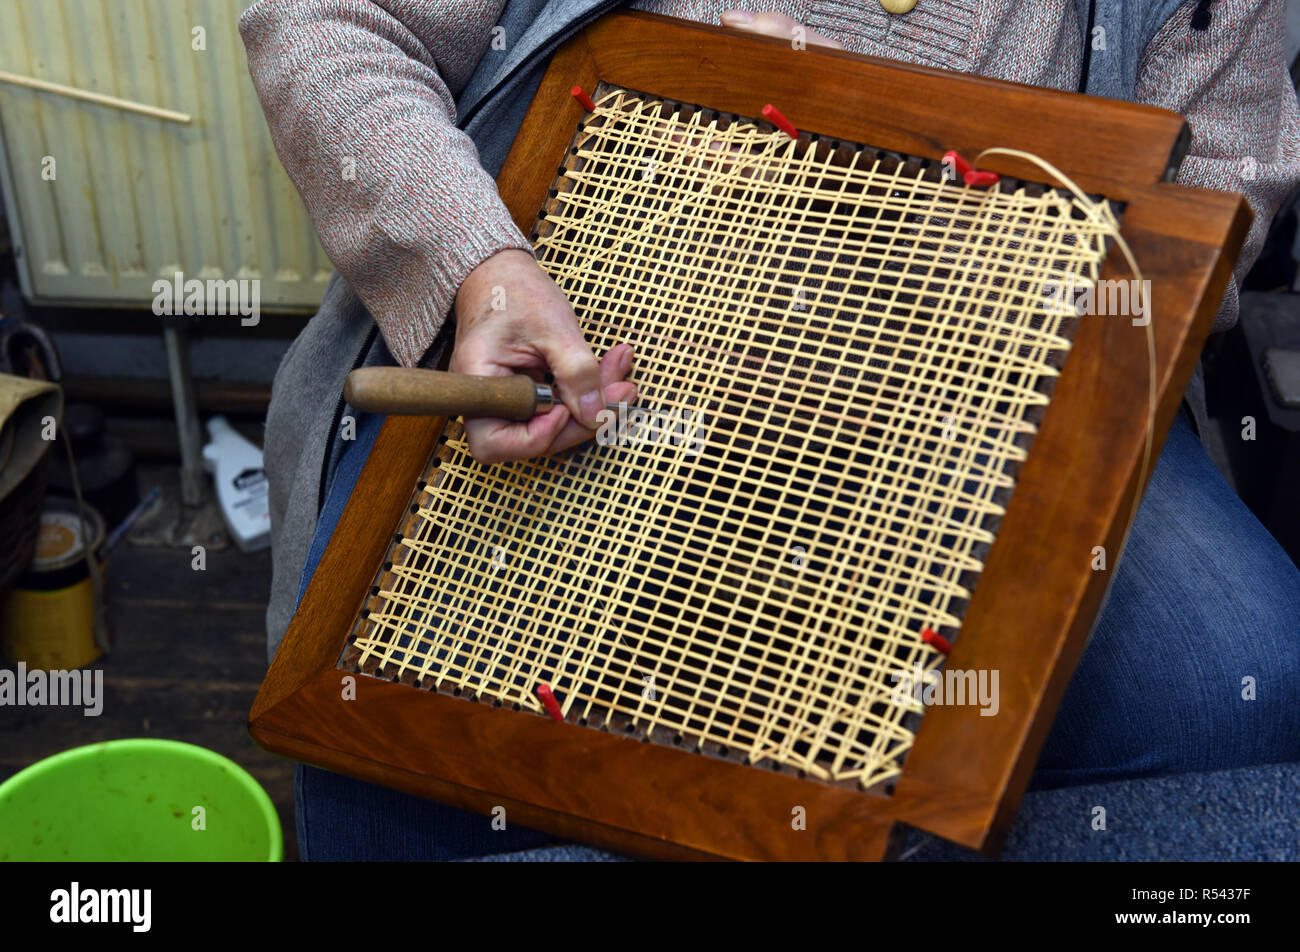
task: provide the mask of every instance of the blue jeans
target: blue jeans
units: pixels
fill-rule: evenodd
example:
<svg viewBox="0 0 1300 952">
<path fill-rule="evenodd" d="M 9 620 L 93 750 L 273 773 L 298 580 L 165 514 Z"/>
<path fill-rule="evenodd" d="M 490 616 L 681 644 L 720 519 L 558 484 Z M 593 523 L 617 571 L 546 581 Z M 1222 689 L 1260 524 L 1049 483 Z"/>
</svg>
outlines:
<svg viewBox="0 0 1300 952">
<path fill-rule="evenodd" d="M 1104 606 L 1047 741 L 1031 785 L 1035 788 L 1300 760 L 1300 572 L 1214 468 L 1184 415 L 1180 412 L 1158 460 Z M 299 766 L 295 786 L 299 843 L 302 859 L 433 860 L 517 851 L 547 844 L 548 836 L 522 829 L 493 830 L 488 819 L 315 768 Z M 374 442 L 382 418 L 362 416 L 355 442 L 344 452 L 330 486 L 302 579 L 300 600 Z"/>
</svg>

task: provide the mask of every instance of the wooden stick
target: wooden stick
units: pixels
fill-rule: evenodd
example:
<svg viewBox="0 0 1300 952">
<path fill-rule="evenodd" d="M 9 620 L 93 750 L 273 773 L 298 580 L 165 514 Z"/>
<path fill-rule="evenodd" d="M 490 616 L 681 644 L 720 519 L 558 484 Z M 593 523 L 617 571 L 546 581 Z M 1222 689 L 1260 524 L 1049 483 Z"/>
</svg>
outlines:
<svg viewBox="0 0 1300 952">
<path fill-rule="evenodd" d="M 468 418 L 500 418 L 516 421 L 528 421 L 539 408 L 539 385 L 523 374 L 497 377 L 480 377 L 416 368 L 388 367 L 368 367 L 352 371 L 345 381 L 345 398 L 350 405 L 364 412 L 404 415 L 463 415 Z"/>
<path fill-rule="evenodd" d="M 0 81 L 35 90 L 49 92 L 71 98 L 181 124 L 189 124 L 193 121 L 191 115 L 144 104 L 135 101 L 109 96 L 26 76 L 0 71 Z"/>
</svg>

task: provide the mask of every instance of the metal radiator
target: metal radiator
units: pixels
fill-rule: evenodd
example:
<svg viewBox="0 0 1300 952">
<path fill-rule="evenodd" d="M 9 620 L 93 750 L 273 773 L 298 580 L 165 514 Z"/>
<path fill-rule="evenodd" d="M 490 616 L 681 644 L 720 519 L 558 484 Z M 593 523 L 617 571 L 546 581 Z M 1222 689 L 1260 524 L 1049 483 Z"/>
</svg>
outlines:
<svg viewBox="0 0 1300 952">
<path fill-rule="evenodd" d="M 252 0 L 5 0 L 0 5 L 0 71 L 190 114 L 188 126 L 0 81 L 0 177 L 24 293 L 32 302 L 127 307 L 150 306 L 155 281 L 181 275 L 203 281 L 258 280 L 263 310 L 314 310 L 332 267 L 315 238 L 298 195 L 276 158 L 248 72 L 236 19 Z"/>
</svg>

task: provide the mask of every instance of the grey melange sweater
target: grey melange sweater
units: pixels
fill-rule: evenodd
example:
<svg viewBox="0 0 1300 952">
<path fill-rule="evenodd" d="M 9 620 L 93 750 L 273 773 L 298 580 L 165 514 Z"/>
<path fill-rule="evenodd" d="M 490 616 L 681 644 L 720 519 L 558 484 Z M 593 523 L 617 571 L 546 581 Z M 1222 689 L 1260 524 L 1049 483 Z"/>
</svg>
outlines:
<svg viewBox="0 0 1300 952">
<path fill-rule="evenodd" d="M 357 364 L 417 364 L 438 344 L 457 289 L 472 269 L 500 249 L 529 247 L 497 196 L 494 180 L 552 51 L 579 27 L 621 3 L 604 0 L 258 0 L 239 21 L 252 73 L 279 157 L 298 189 L 324 248 L 337 268 L 318 313 L 295 341 L 275 378 L 264 452 L 271 489 L 273 580 L 267 615 L 269 656 L 273 655 L 289 623 L 327 480 L 341 447 L 337 435 L 343 378 Z M 1218 0 L 1208 31 L 1190 29 L 1194 4 L 1168 0 L 1096 0 L 1087 92 L 1169 108 L 1187 117 L 1194 137 L 1178 181 L 1245 194 L 1257 216 L 1236 271 L 1240 279 L 1258 254 L 1271 216 L 1300 178 L 1300 116 L 1284 57 L 1284 0 Z M 858 52 L 1054 88 L 1075 89 L 1081 74 L 1089 0 L 923 0 L 906 16 L 890 15 L 874 0 L 636 0 L 637 9 L 716 24 L 722 11 L 738 7 L 782 12 Z M 1237 318 L 1237 288 L 1226 294 L 1214 329 L 1227 329 Z"/>
</svg>

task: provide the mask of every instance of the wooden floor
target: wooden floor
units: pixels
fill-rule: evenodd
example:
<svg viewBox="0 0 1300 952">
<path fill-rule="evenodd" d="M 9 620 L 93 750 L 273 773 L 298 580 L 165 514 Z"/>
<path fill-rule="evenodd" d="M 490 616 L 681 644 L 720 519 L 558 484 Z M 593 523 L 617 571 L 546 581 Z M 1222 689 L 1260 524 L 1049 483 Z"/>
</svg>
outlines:
<svg viewBox="0 0 1300 952">
<path fill-rule="evenodd" d="M 189 550 L 175 547 L 144 547 L 124 542 L 114 551 L 109 569 L 110 609 L 116 636 L 114 652 L 93 666 L 104 670 L 103 714 L 87 718 L 80 708 L 0 707 L 0 780 L 51 754 L 80 745 L 117 738 L 149 737 L 179 740 L 213 749 L 243 766 L 264 786 L 275 803 L 282 823 L 286 859 L 298 859 L 293 816 L 292 763 L 261 751 L 247 735 L 246 718 L 266 667 L 264 612 L 270 586 L 270 553 L 245 555 L 233 548 L 208 551 L 206 571 L 193 571 Z"/>
</svg>

